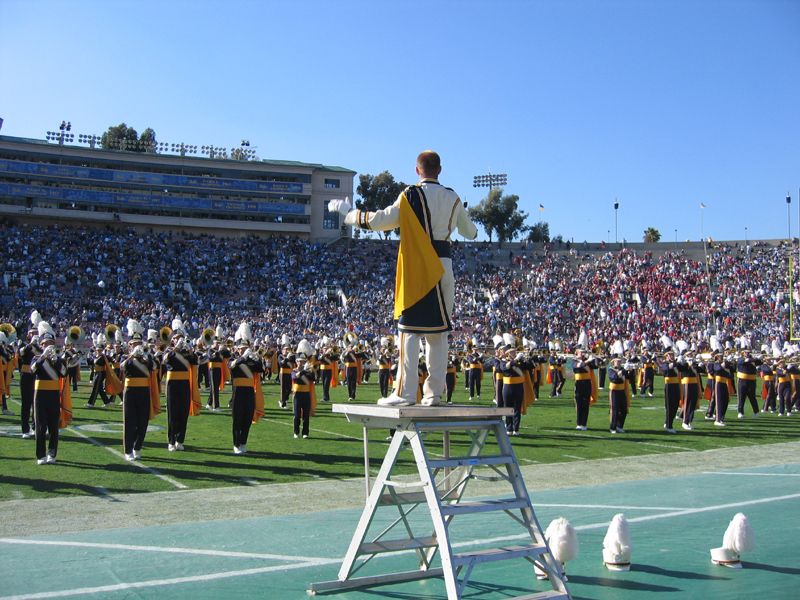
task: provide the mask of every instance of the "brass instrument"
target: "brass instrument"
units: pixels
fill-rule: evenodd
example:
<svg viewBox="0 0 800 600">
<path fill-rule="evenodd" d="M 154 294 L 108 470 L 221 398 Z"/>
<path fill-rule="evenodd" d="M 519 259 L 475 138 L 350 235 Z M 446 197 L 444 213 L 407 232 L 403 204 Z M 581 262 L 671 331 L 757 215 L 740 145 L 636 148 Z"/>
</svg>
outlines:
<svg viewBox="0 0 800 600">
<path fill-rule="evenodd" d="M 347 347 L 355 344 L 358 342 L 358 338 L 356 334 L 352 332 L 347 332 L 344 336 L 342 346 L 346 348 Z"/>
<path fill-rule="evenodd" d="M 208 346 L 212 345 L 216 338 L 216 334 L 215 329 L 207 328 L 203 330 L 201 337 L 202 342 Z"/>
<path fill-rule="evenodd" d="M 159 338 L 162 343 L 169 346 L 173 333 L 173 331 L 170 327 L 166 326 L 159 330 Z"/>
<path fill-rule="evenodd" d="M 81 344 L 85 341 L 86 335 L 83 329 L 79 326 L 76 325 L 69 328 L 67 338 L 70 342 L 77 345 Z"/>
<path fill-rule="evenodd" d="M 12 324 L 8 323 L 0 324 L 0 331 L 5 335 L 7 339 L 7 343 L 12 344 L 16 339 L 16 330 Z"/>
<path fill-rule="evenodd" d="M 114 344 L 115 342 L 116 334 L 119 330 L 118 326 L 114 324 L 108 324 L 104 330 L 104 336 L 107 343 Z"/>
</svg>

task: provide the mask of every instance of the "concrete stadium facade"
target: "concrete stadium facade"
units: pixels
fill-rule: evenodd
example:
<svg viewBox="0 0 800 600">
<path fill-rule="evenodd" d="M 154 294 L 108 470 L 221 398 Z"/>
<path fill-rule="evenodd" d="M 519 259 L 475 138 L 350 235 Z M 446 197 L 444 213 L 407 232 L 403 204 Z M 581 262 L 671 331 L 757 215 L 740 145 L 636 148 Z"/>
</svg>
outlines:
<svg viewBox="0 0 800 600">
<path fill-rule="evenodd" d="M 330 199 L 352 197 L 355 171 L 336 166 L 280 160 L 240 160 L 164 153 L 109 150 L 0 135 L 0 215 L 31 223 L 94 226 L 129 227 L 159 231 L 173 230 L 231 237 L 251 235 L 291 235 L 314 242 L 328 243 L 349 234 L 349 229 L 340 226 L 338 213 L 329 214 L 326 207 Z"/>
</svg>

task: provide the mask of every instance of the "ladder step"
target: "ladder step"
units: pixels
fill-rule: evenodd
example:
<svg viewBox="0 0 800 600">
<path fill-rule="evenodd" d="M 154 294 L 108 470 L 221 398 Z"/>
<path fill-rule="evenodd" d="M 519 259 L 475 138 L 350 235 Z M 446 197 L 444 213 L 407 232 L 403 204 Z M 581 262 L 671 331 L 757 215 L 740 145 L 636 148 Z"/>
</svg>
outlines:
<svg viewBox="0 0 800 600">
<path fill-rule="evenodd" d="M 381 496 L 379 504 L 384 505 L 408 504 L 427 503 L 427 498 L 424 492 L 411 492 L 407 493 L 399 493 L 395 494 L 397 500 L 395 501 L 390 494 L 384 494 Z M 445 490 L 437 490 L 440 500 L 444 498 Z"/>
<path fill-rule="evenodd" d="M 442 515 L 455 515 L 470 514 L 491 511 L 511 510 L 531 507 L 527 499 L 506 499 L 504 500 L 497 500 L 466 502 L 461 502 L 453 504 L 442 504 Z"/>
<path fill-rule="evenodd" d="M 463 457 L 453 457 L 441 459 L 429 459 L 428 464 L 431 469 L 450 467 L 471 466 L 482 466 L 514 463 L 514 458 L 509 455 L 487 455 L 485 456 Z"/>
<path fill-rule="evenodd" d="M 506 600 L 570 600 L 570 594 L 556 590 L 548 590 L 550 591 L 541 592 L 517 597 L 509 598 Z"/>
<path fill-rule="evenodd" d="M 387 540 L 361 544 L 358 554 L 373 554 L 383 552 L 388 552 L 411 549 L 434 547 L 438 546 L 438 541 L 435 535 L 418 538 L 409 538 L 401 540 Z"/>
<path fill-rule="evenodd" d="M 532 557 L 547 553 L 547 547 L 543 544 L 528 544 L 530 545 L 511 546 L 499 548 L 494 548 L 471 552 L 455 554 L 452 557 L 453 566 L 462 566 L 467 565 L 473 562 L 477 564 L 502 560 L 526 557 Z"/>
</svg>

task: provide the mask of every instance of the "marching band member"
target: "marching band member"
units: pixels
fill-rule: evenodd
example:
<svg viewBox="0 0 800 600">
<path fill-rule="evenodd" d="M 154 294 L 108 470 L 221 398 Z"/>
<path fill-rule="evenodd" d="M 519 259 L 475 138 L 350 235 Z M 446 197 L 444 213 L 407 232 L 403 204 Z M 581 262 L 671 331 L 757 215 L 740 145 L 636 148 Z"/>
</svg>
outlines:
<svg viewBox="0 0 800 600">
<path fill-rule="evenodd" d="M 576 349 L 576 356 L 572 361 L 572 369 L 575 375 L 575 387 L 574 394 L 576 410 L 576 430 L 587 431 L 587 424 L 590 405 L 596 401 L 598 397 L 597 385 L 595 377 L 594 371 L 599 365 L 599 360 L 594 357 L 587 359 L 585 350 L 581 348 Z"/>
<path fill-rule="evenodd" d="M 664 360 L 658 365 L 664 377 L 665 403 L 665 409 L 666 417 L 664 425 L 664 429 L 671 434 L 676 432 L 673 426 L 674 420 L 678 412 L 681 399 L 681 381 L 680 364 L 675 361 L 675 352 L 670 348 L 664 353 Z"/>
<path fill-rule="evenodd" d="M 19 385 L 21 400 L 21 416 L 22 438 L 27 439 L 31 437 L 30 418 L 32 414 L 35 389 L 35 377 L 31 370 L 32 361 L 42 354 L 38 344 L 38 332 L 35 328 L 28 332 L 28 343 L 17 352 L 20 375 Z M 35 413 L 34 416 L 34 433 L 35 431 Z"/>
<path fill-rule="evenodd" d="M 714 376 L 715 386 L 715 391 L 716 419 L 713 423 L 717 426 L 726 426 L 724 420 L 733 386 L 732 381 L 735 366 L 730 362 L 724 359 L 722 353 L 718 353 L 713 356 L 711 361 L 708 365 L 708 374 Z"/>
<path fill-rule="evenodd" d="M 302 439 L 308 439 L 310 430 L 309 425 L 310 417 L 314 414 L 316 406 L 316 396 L 314 384 L 315 375 L 308 362 L 305 352 L 298 352 L 296 356 L 296 368 L 292 371 L 293 409 L 294 418 L 293 422 L 294 438 L 298 438 L 302 434 Z"/>
<path fill-rule="evenodd" d="M 295 357 L 291 353 L 291 349 L 288 344 L 288 337 L 284 333 L 282 343 L 281 353 L 277 359 L 280 375 L 281 395 L 279 401 L 280 408 L 287 408 L 287 404 L 291 391 L 291 373 L 295 366 Z"/>
<path fill-rule="evenodd" d="M 446 404 L 452 404 L 452 396 L 457 383 L 457 377 L 456 370 L 457 360 L 454 355 L 450 354 L 448 358 L 446 377 Z"/>
<path fill-rule="evenodd" d="M 782 357 L 778 362 L 775 371 L 776 380 L 778 381 L 778 416 L 791 416 L 791 411 L 793 399 L 794 386 L 792 382 L 791 375 L 787 370 L 785 361 Z"/>
<path fill-rule="evenodd" d="M 774 373 L 770 364 L 766 362 L 764 362 L 759 369 L 763 380 L 762 397 L 764 401 L 762 410 L 765 414 L 769 409 L 769 412 L 774 413 L 776 404 L 777 390 Z"/>
<path fill-rule="evenodd" d="M 359 372 L 361 369 L 360 365 L 361 353 L 357 352 L 356 346 L 350 342 L 342 354 L 341 359 L 344 365 L 345 383 L 348 389 L 349 401 L 354 401 L 356 397 L 357 386 L 360 382 Z"/>
<path fill-rule="evenodd" d="M 147 347 L 142 345 L 141 332 L 135 332 L 128 343 L 131 350 L 129 355 L 123 356 L 120 365 L 124 378 L 123 405 L 123 442 L 125 459 L 129 461 L 138 460 L 141 456 L 141 451 L 146 434 L 149 421 L 161 412 L 160 397 L 156 380 L 156 372 L 157 366 Z"/>
<path fill-rule="evenodd" d="M 509 435 L 518 436 L 521 422 L 521 416 L 529 404 L 535 400 L 529 375 L 525 375 L 531 370 L 533 365 L 517 353 L 518 349 L 514 342 L 514 337 L 507 333 L 504 338 L 508 343 L 503 348 L 499 358 L 495 359 L 495 363 L 503 374 L 503 394 L 498 403 L 498 407 L 509 407 L 514 409 L 514 414 L 506 417 L 506 430 Z"/>
<path fill-rule="evenodd" d="M 331 339 L 326 336 L 322 339 L 323 347 L 318 357 L 320 374 L 323 392 L 323 402 L 330 402 L 330 388 L 338 386 L 338 379 L 336 372 L 339 359 L 338 347 L 333 344 Z"/>
<path fill-rule="evenodd" d="M 630 401 L 630 391 L 628 386 L 629 378 L 629 371 L 623 367 L 623 359 L 618 356 L 613 359 L 612 364 L 608 370 L 609 386 L 610 392 L 609 396 L 610 402 L 610 431 L 612 434 L 621 433 L 625 433 L 623 428 L 628 413 L 628 409 Z"/>
<path fill-rule="evenodd" d="M 162 357 L 164 366 L 167 370 L 166 400 L 167 404 L 168 436 L 168 451 L 183 451 L 189 415 L 199 415 L 200 403 L 196 372 L 197 357 L 185 341 L 185 337 L 180 320 L 176 319 L 173 322 L 171 346 L 165 350 Z"/>
<path fill-rule="evenodd" d="M 749 399 L 754 412 L 755 418 L 760 414 L 759 407 L 755 394 L 756 392 L 756 381 L 758 374 L 758 367 L 763 364 L 761 360 L 757 358 L 753 358 L 750 351 L 746 350 L 743 356 L 738 357 L 736 365 L 738 388 L 738 404 L 737 408 L 738 418 L 744 418 L 744 412 L 745 400 Z"/>
<path fill-rule="evenodd" d="M 252 337 L 249 325 L 244 321 L 236 332 L 235 339 L 239 356 L 230 360 L 229 367 L 233 384 L 232 405 L 232 416 L 233 452 L 237 455 L 245 453 L 251 424 L 258 421 L 264 414 L 264 403 L 260 380 L 264 368 L 261 359 L 250 347 Z"/>
<path fill-rule="evenodd" d="M 476 396 L 479 400 L 481 397 L 481 388 L 484 372 L 483 356 L 481 351 L 473 339 L 473 346 L 467 357 L 470 372 L 469 381 L 470 392 L 469 401 L 472 401 Z"/>
<path fill-rule="evenodd" d="M 392 356 L 394 352 L 394 348 L 389 339 L 390 338 L 382 338 L 381 343 L 380 354 L 378 360 L 378 367 L 379 371 L 378 376 L 380 393 L 382 398 L 387 398 L 390 394 L 391 372 L 393 360 Z"/>
<path fill-rule="evenodd" d="M 450 235 L 455 230 L 468 239 L 475 239 L 478 233 L 458 195 L 452 190 L 441 185 L 438 180 L 441 169 L 439 154 L 426 150 L 417 157 L 416 171 L 420 178 L 419 183 L 404 190 L 392 206 L 376 212 L 351 210 L 348 201 L 331 201 L 329 209 L 345 215 L 344 224 L 371 230 L 390 230 L 400 227 L 400 246 L 396 279 L 394 316 L 398 321 L 400 355 L 396 391 L 390 397 L 379 400 L 379 404 L 387 406 L 415 405 L 417 382 L 414 374 L 422 337 L 426 339 L 426 356 L 429 372 L 424 387 L 423 405 L 437 406 L 445 393 L 448 346 L 448 333 L 452 328 L 450 318 L 453 313 L 454 283 L 450 250 Z"/>
<path fill-rule="evenodd" d="M 219 400 L 220 391 L 224 390 L 225 382 L 230 378 L 229 363 L 231 355 L 227 348 L 222 347 L 221 335 L 221 331 L 216 332 L 211 345 L 207 351 L 206 356 L 208 363 L 210 391 L 206 407 L 209 411 L 220 412 L 222 411 Z"/>
<path fill-rule="evenodd" d="M 682 428 L 686 430 L 694 430 L 692 422 L 703 388 L 701 375 L 705 367 L 695 361 L 692 351 L 688 351 L 685 357 L 681 357 L 677 364 L 680 370 L 681 382 L 681 396 L 683 397 L 682 420 Z"/>
<path fill-rule="evenodd" d="M 41 321 L 39 325 L 39 336 L 42 353 L 31 362 L 31 371 L 35 377 L 34 409 L 35 413 L 37 465 L 56 463 L 59 438 L 59 429 L 64 428 L 71 422 L 72 411 L 70 390 L 65 378 L 67 377 L 67 363 L 56 351 L 54 335 L 48 323 Z M 49 442 L 46 436 L 49 431 Z M 44 330 L 46 325 L 49 331 Z"/>
</svg>

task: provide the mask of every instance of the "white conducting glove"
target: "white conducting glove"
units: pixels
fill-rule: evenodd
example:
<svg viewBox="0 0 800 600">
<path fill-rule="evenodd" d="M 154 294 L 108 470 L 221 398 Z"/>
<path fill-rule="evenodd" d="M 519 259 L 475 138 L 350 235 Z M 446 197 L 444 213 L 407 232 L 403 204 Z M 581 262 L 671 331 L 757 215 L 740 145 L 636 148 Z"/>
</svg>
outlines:
<svg viewBox="0 0 800 600">
<path fill-rule="evenodd" d="M 338 212 L 345 217 L 352 209 L 350 202 L 349 197 L 344 200 L 337 199 L 329 201 L 328 208 L 329 212 Z"/>
</svg>

